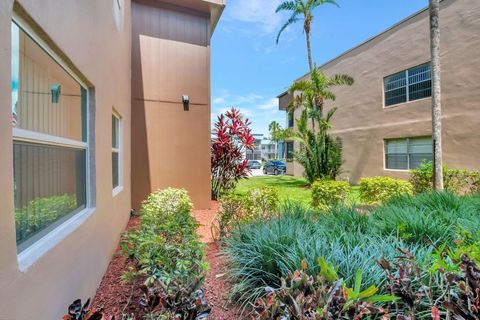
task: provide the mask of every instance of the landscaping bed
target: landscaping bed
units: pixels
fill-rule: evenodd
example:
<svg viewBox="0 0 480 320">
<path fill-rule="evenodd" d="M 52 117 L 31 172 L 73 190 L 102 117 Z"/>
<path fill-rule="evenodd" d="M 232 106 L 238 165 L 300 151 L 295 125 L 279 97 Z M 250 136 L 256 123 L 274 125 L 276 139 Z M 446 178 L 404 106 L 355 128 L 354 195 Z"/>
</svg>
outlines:
<svg viewBox="0 0 480 320">
<path fill-rule="evenodd" d="M 132 282 L 127 283 L 122 278 L 127 271 L 135 267 L 135 262 L 122 253 L 120 246 L 118 246 L 92 302 L 93 308 L 97 310 L 102 309 L 106 320 L 115 315 L 115 319 L 130 319 L 141 320 L 147 313 L 139 302 L 142 298 L 144 294 L 141 288 L 145 279 L 144 277 L 137 278 Z M 217 203 L 213 201 L 209 210 L 195 210 L 191 213 L 197 220 L 200 225 L 197 231 L 200 238 L 206 245 L 206 260 L 209 265 L 205 278 L 203 289 L 211 310 L 208 320 L 215 320 L 240 319 L 238 307 L 230 305 L 228 297 L 230 286 L 226 280 L 226 271 L 224 262 L 220 254 L 220 247 L 218 243 L 212 242 L 210 228 L 210 224 L 214 217 L 218 208 Z M 139 226 L 140 220 L 138 216 L 133 216 L 130 220 L 127 226 L 126 231 Z"/>
</svg>

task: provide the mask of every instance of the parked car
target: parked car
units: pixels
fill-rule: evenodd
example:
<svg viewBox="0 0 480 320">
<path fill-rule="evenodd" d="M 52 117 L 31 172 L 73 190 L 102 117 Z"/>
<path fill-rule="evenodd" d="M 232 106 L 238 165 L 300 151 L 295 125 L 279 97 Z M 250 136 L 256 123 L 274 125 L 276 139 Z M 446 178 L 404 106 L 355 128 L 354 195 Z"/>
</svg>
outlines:
<svg viewBox="0 0 480 320">
<path fill-rule="evenodd" d="M 260 169 L 261 167 L 261 163 L 259 161 L 255 160 L 250 160 L 247 162 L 247 166 L 251 169 Z"/>
<path fill-rule="evenodd" d="M 285 162 L 277 160 L 273 160 L 275 161 L 268 161 L 264 167 L 263 170 L 264 174 L 272 174 L 276 175 L 281 174 L 285 174 L 286 172 L 286 166 Z"/>
</svg>

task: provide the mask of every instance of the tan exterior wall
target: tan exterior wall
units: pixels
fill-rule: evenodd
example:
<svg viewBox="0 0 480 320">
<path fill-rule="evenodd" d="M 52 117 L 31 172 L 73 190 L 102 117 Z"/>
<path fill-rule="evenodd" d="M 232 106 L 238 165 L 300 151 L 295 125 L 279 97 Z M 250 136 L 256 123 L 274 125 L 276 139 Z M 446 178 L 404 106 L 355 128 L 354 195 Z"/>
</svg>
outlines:
<svg viewBox="0 0 480 320">
<path fill-rule="evenodd" d="M 327 108 L 335 106 L 339 108 L 333 120 L 334 128 L 333 133 L 343 138 L 345 160 L 342 177 L 356 184 L 361 177 L 383 175 L 408 178 L 408 171 L 393 171 L 384 169 L 384 139 L 431 136 L 431 98 L 401 104 L 384 109 L 383 82 L 384 77 L 430 61 L 429 22 L 428 11 L 423 11 L 415 16 L 320 67 L 329 75 L 343 73 L 351 75 L 355 80 L 355 84 L 351 87 L 336 88 L 337 101 L 327 101 Z M 480 53 L 480 2 L 476 0 L 446 0 L 441 3 L 440 25 L 441 29 L 442 98 L 443 148 L 444 164 L 455 168 L 480 169 Z M 302 175 L 303 169 L 300 165 L 294 164 L 294 175 Z M 300 109 L 294 115 L 299 118 Z"/>
<path fill-rule="evenodd" d="M 130 18 L 130 2 L 126 0 L 124 4 L 124 29 L 117 31 L 114 19 L 114 1 L 87 1 L 69 0 L 55 1 L 17 0 L 25 11 L 41 29 L 36 28 L 40 35 L 44 33 L 51 39 L 42 39 L 54 47 L 57 54 L 64 54 L 71 62 L 71 66 L 79 70 L 82 78 L 91 86 L 91 102 L 95 109 L 94 122 L 95 137 L 94 142 L 95 161 L 91 167 L 95 173 L 91 186 L 95 189 L 96 201 L 93 211 L 73 227 L 71 231 L 42 255 L 34 259 L 27 269 L 20 271 L 16 250 L 13 193 L 13 158 L 11 112 L 11 26 L 14 0 L 1 0 L 0 5 L 0 83 L 0 179 L 0 202 L 2 206 L 0 213 L 0 319 L 18 320 L 37 319 L 60 319 L 67 306 L 76 298 L 86 299 L 93 296 L 101 279 L 128 219 L 131 206 L 130 173 L 130 126 L 131 82 L 130 77 L 131 39 Z M 112 197 L 111 122 L 112 107 L 123 117 L 123 191 Z"/>
<path fill-rule="evenodd" d="M 143 0 L 132 3 L 132 125 L 135 129 L 132 133 L 132 204 L 135 209 L 139 209 L 141 201 L 152 191 L 168 187 L 184 188 L 188 190 L 196 209 L 207 209 L 210 204 L 210 19 L 208 14 L 163 3 Z M 184 111 L 181 95 L 188 95 L 190 99 L 189 111 Z"/>
</svg>

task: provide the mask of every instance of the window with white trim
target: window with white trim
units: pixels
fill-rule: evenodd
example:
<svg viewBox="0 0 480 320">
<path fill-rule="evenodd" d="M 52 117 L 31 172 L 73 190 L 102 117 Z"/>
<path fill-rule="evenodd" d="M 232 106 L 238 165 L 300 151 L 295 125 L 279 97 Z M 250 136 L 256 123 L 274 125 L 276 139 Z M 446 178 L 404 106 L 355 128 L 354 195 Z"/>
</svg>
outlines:
<svg viewBox="0 0 480 320">
<path fill-rule="evenodd" d="M 115 111 L 112 115 L 112 184 L 114 191 L 119 189 L 121 186 L 122 175 L 121 174 L 122 170 L 121 169 L 121 118 Z"/>
<path fill-rule="evenodd" d="M 432 92 L 431 87 L 431 76 L 430 63 L 426 63 L 392 75 L 384 78 L 385 103 L 385 107 L 429 97 L 431 97 Z"/>
<path fill-rule="evenodd" d="M 426 161 L 430 161 L 433 159 L 432 152 L 433 149 L 431 137 L 421 137 L 417 138 L 413 138 L 391 139 L 385 140 L 385 169 L 404 170 L 415 169 L 419 167 L 422 162 Z"/>
<path fill-rule="evenodd" d="M 88 150 L 87 127 L 87 90 L 61 63 L 50 50 L 16 23 L 12 21 L 11 27 L 12 41 L 12 113 L 14 173 L 14 197 L 17 252 L 22 251 L 64 222 L 87 207 L 87 154 Z"/>
</svg>

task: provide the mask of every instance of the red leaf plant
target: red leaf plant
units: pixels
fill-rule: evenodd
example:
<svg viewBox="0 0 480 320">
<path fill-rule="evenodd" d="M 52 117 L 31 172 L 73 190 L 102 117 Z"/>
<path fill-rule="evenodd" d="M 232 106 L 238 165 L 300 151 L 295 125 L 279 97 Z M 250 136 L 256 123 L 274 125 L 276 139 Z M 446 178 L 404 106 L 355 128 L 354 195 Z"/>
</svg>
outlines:
<svg viewBox="0 0 480 320">
<path fill-rule="evenodd" d="M 247 161 L 244 157 L 245 150 L 254 150 L 254 138 L 249 127 L 251 123 L 248 118 L 244 120 L 242 115 L 237 108 L 232 108 L 224 114 L 219 115 L 212 134 L 211 147 L 211 174 L 212 186 L 211 191 L 212 195 L 212 199 L 216 200 L 222 195 L 234 189 L 237 183 L 240 179 L 248 177 L 250 170 L 247 165 Z"/>
</svg>

